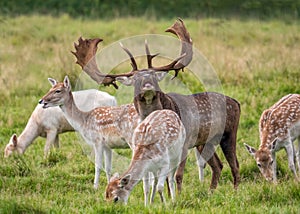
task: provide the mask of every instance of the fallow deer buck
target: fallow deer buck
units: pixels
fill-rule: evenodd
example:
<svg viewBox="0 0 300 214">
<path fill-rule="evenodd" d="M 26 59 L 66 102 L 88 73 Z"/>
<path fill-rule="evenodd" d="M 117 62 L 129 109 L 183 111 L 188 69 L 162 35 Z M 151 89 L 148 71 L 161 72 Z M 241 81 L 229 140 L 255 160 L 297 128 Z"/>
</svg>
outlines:
<svg viewBox="0 0 300 214">
<path fill-rule="evenodd" d="M 78 131 L 86 142 L 94 147 L 95 155 L 95 172 L 94 187 L 97 188 L 99 183 L 99 178 L 102 167 L 102 159 L 104 153 L 105 163 L 105 169 L 107 180 L 109 183 L 111 173 L 112 149 L 115 148 L 129 148 L 128 143 L 130 143 L 133 131 L 138 123 L 139 117 L 135 109 L 133 104 L 121 105 L 122 106 L 99 107 L 87 112 L 81 111 L 77 106 L 74 100 L 71 90 L 71 85 L 68 77 L 66 76 L 63 82 L 58 82 L 51 78 L 48 79 L 52 87 L 49 91 L 39 102 L 45 108 L 59 106 L 63 112 L 67 120 L 76 131 Z"/>
<path fill-rule="evenodd" d="M 106 188 L 106 199 L 116 202 L 120 202 L 127 203 L 129 195 L 135 186 L 143 178 L 144 183 L 145 205 L 147 205 L 147 195 L 149 191 L 149 172 L 153 173 L 155 182 L 154 189 L 151 195 L 151 203 L 153 202 L 156 189 L 159 193 L 162 202 L 166 202 L 163 193 L 164 183 L 167 177 L 169 182 L 171 197 L 174 202 L 175 196 L 175 185 L 174 176 L 176 169 L 180 162 L 181 154 L 185 139 L 186 133 L 185 129 L 178 115 L 174 111 L 168 110 L 156 110 L 138 125 L 133 134 L 132 140 L 133 152 L 132 160 L 128 169 L 121 177 L 113 176 Z"/>
<path fill-rule="evenodd" d="M 186 29 L 182 20 L 179 20 L 165 31 L 178 35 L 181 41 L 181 55 L 168 65 L 157 67 L 152 66 L 152 59 L 157 55 L 151 55 L 147 43 L 146 50 L 148 65 L 148 69 L 138 69 L 137 64 L 133 56 L 128 49 L 122 47 L 130 57 L 131 63 L 133 68 L 131 72 L 120 74 L 105 74 L 101 73 L 98 67 L 94 56 L 97 50 L 97 46 L 101 39 L 79 39 L 79 45 L 75 44 L 76 52 L 71 52 L 77 57 L 77 62 L 88 75 L 99 84 L 112 85 L 117 88 L 116 80 L 126 85 L 134 85 L 134 105 L 142 120 L 154 110 L 167 109 L 175 111 L 180 117 L 185 127 L 187 134 L 182 153 L 181 163 L 176 173 L 177 188 L 180 193 L 182 182 L 184 169 L 188 150 L 194 147 L 198 147 L 204 158 L 208 162 L 212 169 L 213 173 L 211 184 L 212 189 L 216 188 L 222 168 L 222 163 L 215 153 L 215 145 L 220 144 L 223 152 L 231 168 L 233 179 L 234 187 L 237 188 L 240 180 L 238 161 L 236 155 L 236 140 L 240 114 L 240 105 L 236 100 L 227 96 L 218 93 L 208 92 L 189 95 L 183 95 L 172 93 L 166 94 L 161 91 L 158 82 L 171 70 L 175 70 L 175 78 L 179 71 L 189 64 L 192 59 L 192 41 L 189 34 Z"/>
<path fill-rule="evenodd" d="M 295 159 L 297 159 L 298 169 L 300 171 L 300 94 L 289 94 L 280 99 L 280 100 L 271 107 L 263 112 L 260 118 L 259 125 L 260 141 L 260 145 L 258 150 L 246 144 L 244 145 L 248 151 L 255 159 L 260 171 L 266 180 L 275 182 L 277 181 L 276 164 L 276 160 L 275 153 L 284 147 L 287 153 L 288 164 L 296 179 L 299 180 L 297 175 L 295 163 Z M 296 153 L 294 148 L 293 141 L 298 137 L 298 152 Z"/>
</svg>

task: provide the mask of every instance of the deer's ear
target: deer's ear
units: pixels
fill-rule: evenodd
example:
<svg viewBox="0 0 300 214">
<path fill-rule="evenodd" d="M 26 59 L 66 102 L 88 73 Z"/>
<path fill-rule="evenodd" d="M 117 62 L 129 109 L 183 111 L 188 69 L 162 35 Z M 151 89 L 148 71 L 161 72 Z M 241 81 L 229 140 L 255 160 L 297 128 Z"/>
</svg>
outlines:
<svg viewBox="0 0 300 214">
<path fill-rule="evenodd" d="M 52 78 L 48 78 L 48 80 L 51 85 L 51 86 L 55 86 L 57 83 L 57 81 L 56 80 Z"/>
<path fill-rule="evenodd" d="M 131 178 L 131 176 L 132 175 L 128 174 L 126 175 L 121 179 L 120 183 L 120 187 L 122 187 L 126 186 L 129 182 Z"/>
<path fill-rule="evenodd" d="M 119 76 L 121 77 L 116 77 L 116 80 L 122 84 L 128 86 L 132 86 L 134 82 L 132 77 Z"/>
<path fill-rule="evenodd" d="M 246 144 L 244 144 L 248 152 L 253 156 L 255 155 L 256 151 L 257 150 L 252 147 Z"/>
<path fill-rule="evenodd" d="M 13 143 L 14 147 L 16 147 L 18 142 L 17 137 L 17 135 L 15 134 L 13 134 L 10 141 Z"/>
<path fill-rule="evenodd" d="M 156 77 L 158 81 L 160 81 L 166 76 L 167 72 L 156 72 L 155 75 L 156 73 Z"/>
<path fill-rule="evenodd" d="M 71 89 L 71 86 L 70 81 L 68 77 L 69 76 L 65 76 L 63 83 L 64 83 L 64 87 L 69 88 L 67 89 Z"/>
</svg>

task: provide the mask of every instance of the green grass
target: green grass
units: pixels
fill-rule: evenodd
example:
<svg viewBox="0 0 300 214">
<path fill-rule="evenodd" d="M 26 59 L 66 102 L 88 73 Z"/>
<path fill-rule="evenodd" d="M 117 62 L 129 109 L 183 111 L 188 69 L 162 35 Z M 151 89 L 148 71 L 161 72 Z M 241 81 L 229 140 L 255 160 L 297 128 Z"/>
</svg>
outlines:
<svg viewBox="0 0 300 214">
<path fill-rule="evenodd" d="M 262 111 L 270 106 L 287 93 L 300 93 L 300 54 L 300 28 L 299 21 L 284 22 L 277 20 L 272 21 L 204 19 L 205 20 L 184 20 L 193 38 L 195 48 L 201 51 L 215 69 L 222 85 L 223 93 L 237 99 L 241 104 L 242 113 L 239 127 L 237 151 L 242 179 L 238 190 L 234 191 L 229 167 L 219 148 L 218 153 L 222 159 L 224 166 L 218 187 L 212 195 L 208 190 L 211 176 L 209 166 L 205 171 L 205 182 L 199 182 L 193 150 L 188 160 L 184 176 L 183 191 L 174 204 L 168 202 L 166 206 L 161 205 L 157 197 L 154 204 L 146 209 L 143 205 L 142 184 L 138 185 L 132 193 L 127 206 L 114 205 L 104 201 L 104 193 L 106 181 L 103 171 L 101 174 L 100 187 L 96 192 L 93 188 L 94 165 L 83 152 L 78 136 L 74 133 L 61 134 L 61 147 L 58 151 L 53 149 L 48 159 L 43 160 L 44 139 L 38 138 L 23 156 L 16 156 L 6 159 L 0 156 L 0 213 L 172 213 L 300 213 L 300 184 L 295 182 L 287 166 L 286 154 L 283 150 L 278 153 L 278 171 L 279 183 L 275 185 L 265 182 L 258 171 L 254 160 L 243 147 L 243 142 L 257 147 L 259 143 L 258 130 L 258 122 Z M 37 102 L 50 88 L 46 78 L 51 77 L 61 80 L 67 73 L 74 85 L 81 71 L 70 51 L 78 37 L 100 37 L 104 39 L 100 49 L 120 39 L 140 34 L 153 33 L 167 35 L 163 32 L 175 20 L 151 20 L 130 18 L 126 19 L 116 19 L 108 21 L 72 19 L 67 16 L 55 17 L 45 16 L 21 16 L 14 18 L 0 17 L 0 29 L 2 40 L 0 47 L 0 150 L 2 151 L 13 133 L 20 134 Z M 164 91 L 177 91 L 182 93 L 199 92 L 205 90 L 188 71 L 177 78 L 187 85 L 164 83 Z M 118 92 L 111 87 L 98 87 L 116 95 L 119 103 L 132 102 L 132 88 L 121 86 Z M 122 172 L 123 164 L 114 160 L 114 169 Z M 118 153 L 130 156 L 130 151 Z"/>
</svg>

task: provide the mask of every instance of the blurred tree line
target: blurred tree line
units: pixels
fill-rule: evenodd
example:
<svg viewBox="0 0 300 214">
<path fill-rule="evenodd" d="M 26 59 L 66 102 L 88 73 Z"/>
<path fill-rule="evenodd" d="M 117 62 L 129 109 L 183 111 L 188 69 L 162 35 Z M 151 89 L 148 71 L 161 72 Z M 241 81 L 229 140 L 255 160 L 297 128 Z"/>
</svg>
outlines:
<svg viewBox="0 0 300 214">
<path fill-rule="evenodd" d="M 300 0 L 171 0 L 97 0 L 13 0 L 2 0 L 0 3 L 0 14 L 5 15 L 13 16 L 35 14 L 46 14 L 53 15 L 68 14 L 73 17 L 98 18 L 110 18 L 134 16 L 152 16 L 158 18 L 172 18 L 177 17 L 190 18 L 213 17 L 227 17 L 234 16 L 247 17 L 252 16 L 260 18 L 277 18 L 286 15 L 298 19 L 300 10 Z"/>
</svg>

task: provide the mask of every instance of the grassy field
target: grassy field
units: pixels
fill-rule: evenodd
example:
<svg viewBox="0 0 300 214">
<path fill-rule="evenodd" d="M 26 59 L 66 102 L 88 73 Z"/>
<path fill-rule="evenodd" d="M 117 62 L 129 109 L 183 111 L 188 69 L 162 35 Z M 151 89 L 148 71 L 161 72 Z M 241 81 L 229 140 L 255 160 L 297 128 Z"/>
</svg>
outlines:
<svg viewBox="0 0 300 214">
<path fill-rule="evenodd" d="M 219 148 L 218 153 L 222 159 L 224 166 L 219 185 L 213 194 L 208 191 L 211 175 L 209 167 L 205 170 L 205 182 L 200 184 L 193 151 L 189 157 L 185 171 L 183 186 L 184 190 L 174 203 L 168 202 L 165 206 L 161 205 L 157 197 L 155 203 L 146 209 L 143 205 L 142 184 L 138 185 L 132 193 L 127 206 L 116 205 L 105 202 L 104 195 L 106 181 L 103 171 L 101 175 L 101 184 L 98 190 L 93 190 L 94 165 L 83 152 L 76 133 L 68 133 L 61 135 L 61 150 L 53 150 L 47 160 L 43 159 L 44 139 L 38 138 L 23 156 L 16 156 L 6 159 L 0 154 L 0 213 L 177 213 L 300 213 L 300 184 L 295 181 L 287 166 L 286 154 L 283 150 L 278 153 L 278 173 L 279 181 L 277 185 L 269 184 L 263 180 L 253 159 L 244 148 L 243 143 L 247 143 L 256 147 L 259 145 L 258 122 L 262 111 L 272 105 L 283 96 L 290 93 L 300 93 L 300 28 L 299 21 L 275 21 L 206 19 L 204 20 L 184 20 L 193 39 L 195 48 L 201 51 L 214 68 L 221 83 L 223 93 L 240 101 L 242 111 L 238 135 L 237 151 L 242 179 L 238 191 L 233 190 L 231 171 Z M 21 16 L 14 18 L 0 17 L 0 32 L 2 40 L 0 46 L 0 148 L 2 152 L 13 133 L 20 134 L 25 126 L 30 115 L 39 100 L 50 88 L 47 78 L 51 77 L 61 80 L 67 73 L 74 84 L 82 72 L 70 52 L 73 48 L 73 43 L 81 36 L 86 38 L 101 37 L 104 41 L 100 48 L 104 47 L 120 39 L 141 34 L 151 33 L 164 34 L 164 30 L 175 20 L 119 19 L 109 21 L 75 20 L 65 16 L 55 18 L 46 16 Z M 120 104 L 132 101 L 132 89 L 120 87 L 126 96 L 114 89 L 101 87 L 101 89 L 116 95 Z M 180 74 L 179 79 L 185 82 L 191 92 L 200 92 L 204 90 L 188 73 Z M 115 161 L 114 166 L 118 169 L 119 164 Z M 166 88 L 166 92 L 174 89 Z M 130 156 L 130 150 L 125 154 Z"/>
</svg>

